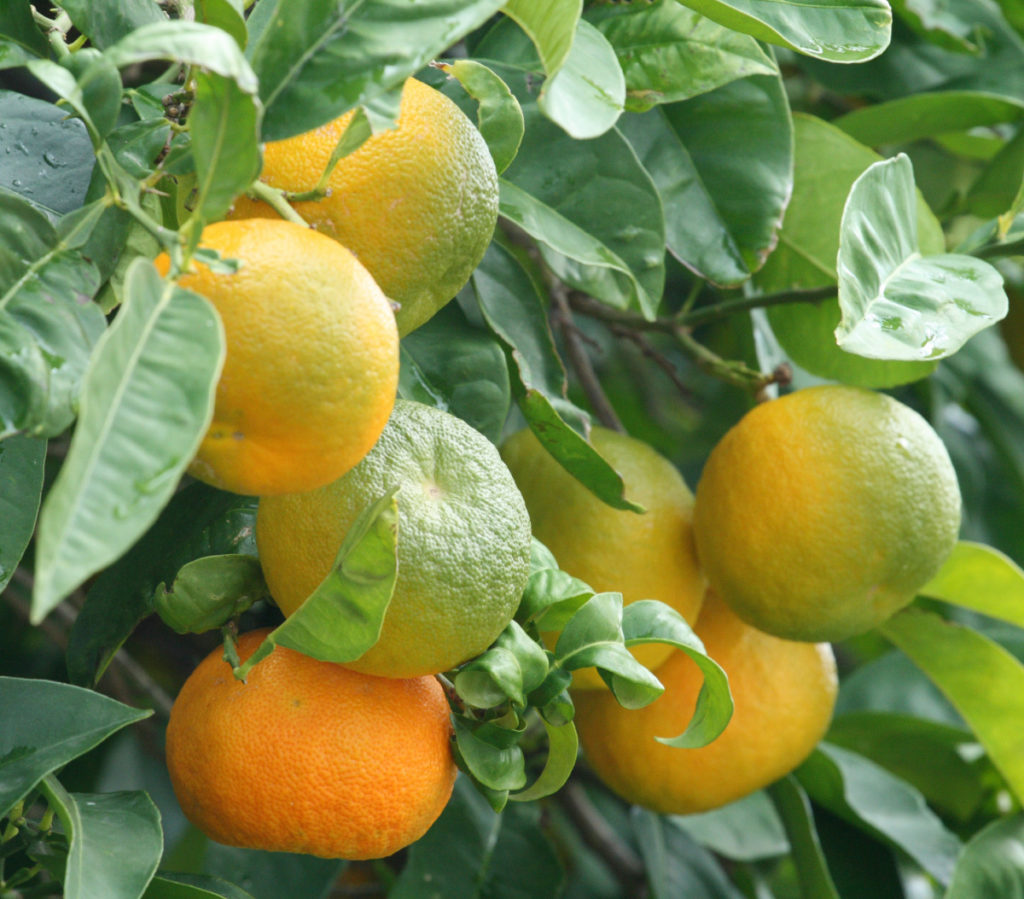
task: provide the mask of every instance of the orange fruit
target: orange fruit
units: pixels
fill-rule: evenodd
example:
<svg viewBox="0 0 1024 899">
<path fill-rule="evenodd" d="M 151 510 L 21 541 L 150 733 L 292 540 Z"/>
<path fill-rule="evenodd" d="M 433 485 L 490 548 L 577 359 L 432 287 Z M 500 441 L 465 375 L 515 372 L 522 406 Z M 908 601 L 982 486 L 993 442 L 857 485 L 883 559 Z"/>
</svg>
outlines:
<svg viewBox="0 0 1024 899">
<path fill-rule="evenodd" d="M 357 466 L 336 482 L 307 493 L 260 498 L 255 532 L 261 563 L 270 593 L 286 616 L 297 610 L 330 571 L 345 535 L 361 510 L 394 486 L 398 486 L 397 580 L 377 644 L 348 666 L 371 674 L 406 677 L 443 672 L 486 650 L 508 624 L 517 608 L 529 574 L 530 536 L 528 513 L 512 478 L 491 442 L 459 418 L 430 406 L 399 399 L 377 445 Z"/>
<path fill-rule="evenodd" d="M 194 476 L 218 488 L 252 496 L 314 489 L 341 476 L 365 455 L 382 431 L 394 402 L 398 375 L 398 338 L 393 311 L 370 275 L 346 248 L 316 232 L 282 220 L 254 219 L 212 224 L 204 229 L 200 246 L 241 263 L 235 274 L 217 273 L 198 261 L 177 283 L 207 298 L 218 311 L 225 330 L 226 358 L 217 387 L 213 419 L 189 471 Z M 165 275 L 170 263 L 165 254 L 155 261 Z"/>
<path fill-rule="evenodd" d="M 692 531 L 693 495 L 676 468 L 648 445 L 632 437 L 596 426 L 591 432 L 590 442 L 622 477 L 627 498 L 647 509 L 643 514 L 614 509 L 597 498 L 550 455 L 528 428 L 513 435 L 503 444 L 502 455 L 527 503 L 534 536 L 550 549 L 562 569 L 585 582 L 599 592 L 621 592 L 625 604 L 641 599 L 657 599 L 672 607 L 692 625 L 700 610 L 706 583 L 698 565 Z M 633 656 L 650 669 L 667 659 L 671 649 L 667 644 L 651 643 L 632 648 Z M 605 687 L 604 682 L 593 668 L 574 672 L 574 687 Z"/>
<path fill-rule="evenodd" d="M 734 714 L 722 734 L 703 748 L 685 749 L 663 745 L 655 737 L 672 738 L 682 733 L 690 721 L 703 680 L 698 666 L 683 652 L 677 649 L 655 672 L 666 691 L 653 703 L 639 710 L 628 710 L 619 705 L 610 691 L 574 691 L 575 721 L 584 755 L 595 772 L 618 796 L 661 813 L 689 814 L 718 808 L 772 783 L 798 766 L 823 736 L 831 719 L 838 686 L 834 659 L 830 645 L 781 640 L 744 624 L 719 598 L 709 591 L 695 628 L 706 649 L 727 673 L 734 702 Z"/>
<path fill-rule="evenodd" d="M 941 439 L 918 413 L 889 396 L 859 388 L 831 385 L 800 390 L 752 409 L 723 438 L 710 455 L 697 488 L 694 527 L 699 559 L 713 588 L 746 622 L 777 636 L 805 641 L 840 640 L 875 627 L 913 599 L 918 589 L 935 575 L 957 542 L 961 504 L 955 471 Z"/>
<path fill-rule="evenodd" d="M 315 228 L 345 244 L 362 261 L 388 297 L 401 305 L 396 316 L 403 337 L 431 317 L 461 289 L 485 252 L 497 221 L 498 183 L 494 163 L 478 130 L 454 102 L 433 88 L 410 77 L 404 84 L 396 128 L 375 134 L 336 164 L 327 185 L 329 193 L 324 199 L 294 203 L 295 210 Z M 261 181 L 292 193 L 314 190 L 354 113 L 350 112 L 312 131 L 266 145 Z M 266 204 L 243 196 L 236 201 L 229 217 L 277 216 Z"/>
<path fill-rule="evenodd" d="M 439 682 L 431 677 L 403 680 L 372 677 L 279 646 L 252 669 L 245 683 L 235 678 L 219 647 L 202 661 L 186 681 L 174 703 L 167 730 L 166 756 L 173 787 L 186 817 L 213 840 L 233 846 L 310 854 L 330 858 L 364 859 L 388 856 L 420 838 L 444 809 L 453 788 L 456 771 L 451 752 L 449 709 Z M 238 653 L 244 662 L 267 635 L 268 629 L 246 633 L 238 639 Z"/>
</svg>

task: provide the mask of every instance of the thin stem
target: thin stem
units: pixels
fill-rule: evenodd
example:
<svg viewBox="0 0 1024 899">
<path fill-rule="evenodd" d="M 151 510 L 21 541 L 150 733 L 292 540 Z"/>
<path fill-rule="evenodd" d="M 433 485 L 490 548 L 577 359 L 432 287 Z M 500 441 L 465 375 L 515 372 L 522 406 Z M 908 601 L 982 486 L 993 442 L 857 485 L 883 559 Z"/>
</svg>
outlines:
<svg viewBox="0 0 1024 899">
<path fill-rule="evenodd" d="M 758 393 L 775 380 L 775 376 L 751 369 L 739 362 L 725 360 L 693 338 L 687 327 L 677 327 L 675 334 L 682 350 L 704 371 L 728 383 L 754 393 Z"/>
<path fill-rule="evenodd" d="M 679 316 L 675 319 L 676 323 L 693 327 L 727 317 L 737 312 L 783 304 L 818 302 L 835 297 L 837 289 L 834 284 L 819 288 L 783 291 L 776 293 L 728 299 L 716 304 L 707 305 Z"/>
<path fill-rule="evenodd" d="M 272 187 L 257 179 L 250 187 L 249 191 L 254 197 L 268 204 L 284 219 L 308 228 L 311 226 L 302 218 L 288 202 L 283 191 Z"/>
<path fill-rule="evenodd" d="M 622 433 L 625 429 L 606 395 L 597 377 L 572 316 L 570 305 L 564 291 L 560 289 L 561 285 L 553 285 L 554 289 L 550 290 L 556 313 L 556 321 L 563 336 L 569 360 L 597 418 L 606 427 Z"/>
</svg>

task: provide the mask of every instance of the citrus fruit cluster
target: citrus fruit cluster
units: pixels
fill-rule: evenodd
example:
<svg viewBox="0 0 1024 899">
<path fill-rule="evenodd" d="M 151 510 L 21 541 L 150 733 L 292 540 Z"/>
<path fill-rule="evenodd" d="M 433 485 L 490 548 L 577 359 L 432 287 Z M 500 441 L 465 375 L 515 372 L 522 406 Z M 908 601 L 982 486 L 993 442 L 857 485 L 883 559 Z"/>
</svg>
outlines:
<svg viewBox="0 0 1024 899">
<path fill-rule="evenodd" d="M 827 730 L 837 693 L 836 665 L 830 644 L 875 627 L 911 600 L 953 550 L 960 526 L 960 498 L 955 473 L 941 440 L 919 414 L 889 396 L 857 388 L 835 385 L 804 389 L 758 406 L 742 418 L 711 452 L 694 497 L 669 462 L 635 439 L 595 429 L 591 442 L 621 473 L 626 496 L 648 509 L 639 515 L 605 507 L 549 459 L 533 435 L 521 433 L 508 439 L 502 451 L 527 501 L 535 534 L 548 545 L 563 568 L 596 589 L 622 592 L 625 604 L 644 597 L 662 600 L 682 615 L 729 677 L 735 712 L 721 736 L 700 749 L 677 749 L 656 741 L 680 734 L 692 716 L 703 680 L 699 669 L 685 652 L 659 647 L 662 655 L 633 653 L 650 666 L 665 688 L 661 697 L 641 710 L 626 710 L 594 674 L 573 679 L 576 720 L 584 753 L 595 772 L 622 797 L 660 812 L 685 814 L 713 809 L 768 785 L 800 764 Z"/>
<path fill-rule="evenodd" d="M 486 144 L 459 108 L 436 90 L 410 78 L 404 86 L 396 128 L 370 137 L 333 167 L 324 198 L 294 205 L 311 227 L 278 217 L 271 207 L 242 197 L 227 220 L 206 227 L 193 266 L 177 283 L 208 298 L 223 322 L 226 356 L 216 390 L 214 416 L 189 472 L 218 488 L 260 497 L 256 536 L 268 587 L 286 616 L 294 613 L 330 571 L 346 533 L 362 510 L 392 491 L 399 509 L 397 581 L 377 645 L 349 664 L 326 663 L 278 646 L 240 682 L 218 650 L 190 675 L 174 704 L 167 736 L 167 763 L 182 809 L 210 837 L 237 846 L 355 859 L 385 857 L 419 838 L 443 810 L 455 777 L 448 703 L 436 675 L 484 651 L 512 619 L 529 574 L 530 530 L 526 507 L 497 451 L 484 436 L 445 411 L 397 399 L 400 337 L 428 319 L 465 284 L 491 239 L 497 212 L 497 177 Z M 307 134 L 267 146 L 262 179 L 290 193 L 309 191 L 319 182 L 352 114 Z M 245 633 L 236 646 L 242 662 L 253 654 L 268 632 Z M 172 265 L 165 255 L 156 262 L 165 275 Z"/>
</svg>

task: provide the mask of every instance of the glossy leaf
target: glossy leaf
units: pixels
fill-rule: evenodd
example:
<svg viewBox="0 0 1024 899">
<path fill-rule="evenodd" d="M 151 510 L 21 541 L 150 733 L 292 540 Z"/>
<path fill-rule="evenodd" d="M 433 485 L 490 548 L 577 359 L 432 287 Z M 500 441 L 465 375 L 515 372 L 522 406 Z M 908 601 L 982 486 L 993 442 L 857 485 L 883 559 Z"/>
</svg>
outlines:
<svg viewBox="0 0 1024 899">
<path fill-rule="evenodd" d="M 502 793 L 521 788 L 526 784 L 525 762 L 523 752 L 518 743 L 519 733 L 488 722 L 475 724 L 461 714 L 453 717 L 458 757 L 474 779 L 492 791 Z M 498 811 L 505 803 L 492 804 Z"/>
<path fill-rule="evenodd" d="M 255 557 L 256 498 L 230 494 L 196 482 L 177 492 L 155 523 L 128 552 L 100 574 L 91 587 L 72 627 L 67 654 L 68 673 L 73 682 L 88 686 L 96 684 L 115 653 L 139 623 L 153 611 L 153 596 L 160 582 L 170 582 L 182 567 L 197 558 L 215 554 L 240 553 Z"/>
<path fill-rule="evenodd" d="M 928 807 L 918 791 L 862 756 L 823 742 L 795 773 L 813 800 L 846 820 L 903 850 L 940 883 L 948 885 L 961 845 L 959 840 Z"/>
<path fill-rule="evenodd" d="M 688 833 L 694 840 L 726 858 L 738 861 L 754 861 L 786 855 L 790 848 L 783 825 L 773 805 L 764 791 L 758 791 L 720 808 L 697 814 L 669 816 L 670 822 Z"/>
<path fill-rule="evenodd" d="M 882 103 L 866 106 L 836 119 L 833 123 L 859 142 L 872 146 L 884 144 L 901 144 L 928 137 L 1024 119 L 1024 100 L 978 91 L 954 91 L 950 90 L 916 94 Z"/>
<path fill-rule="evenodd" d="M 787 208 L 777 247 L 753 281 L 759 290 L 766 293 L 835 285 L 841 216 L 850 188 L 858 176 L 880 157 L 831 125 L 807 115 L 794 115 L 795 148 L 793 193 Z M 839 349 L 833 332 L 841 317 L 836 299 L 813 303 L 796 303 L 771 307 L 767 313 L 773 332 L 792 361 L 817 376 L 866 387 L 889 387 L 923 378 L 934 369 L 935 362 L 896 362 L 864 359 Z M 918 239 L 923 253 L 941 253 L 945 247 L 941 228 L 921 196 L 917 198 Z"/>
<path fill-rule="evenodd" d="M 43 505 L 38 531 L 32 617 L 37 622 L 87 577 L 119 557 L 157 517 L 197 449 L 212 414 L 213 395 L 223 358 L 223 331 L 218 317 L 206 299 L 161 280 L 151 262 L 137 259 L 128 274 L 125 305 L 97 347 L 83 382 L 78 423 L 66 460 Z"/>
<path fill-rule="evenodd" d="M 1024 666 L 1006 650 L 979 632 L 946 621 L 936 615 L 915 609 L 908 609 L 896 615 L 881 627 L 882 634 L 911 658 L 935 683 L 961 714 L 1017 797 L 1024 797 L 1024 756 L 1020 751 L 1020 721 L 1024 719 Z"/>
<path fill-rule="evenodd" d="M 509 376 L 504 349 L 498 341 L 484 330 L 469 325 L 456 303 L 450 303 L 431 319 L 402 340 L 399 396 L 438 407 L 461 418 L 496 443 L 500 438 L 511 400 Z"/>
<path fill-rule="evenodd" d="M 47 41 L 33 19 L 28 3 L 14 2 L 0 6 L 0 68 L 19 66 L 25 61 L 35 56 L 45 56 L 48 52 Z"/>
<path fill-rule="evenodd" d="M 961 540 L 933 579 L 919 590 L 920 594 L 949 602 L 1016 625 L 1024 628 L 1024 571 L 1011 559 L 993 547 Z"/>
<path fill-rule="evenodd" d="M 460 59 L 450 63 L 441 64 L 440 68 L 459 82 L 470 97 L 477 101 L 476 124 L 487 145 L 498 173 L 502 173 L 514 159 L 523 137 L 524 125 L 521 107 L 506 83 L 491 69 L 475 60 Z"/>
<path fill-rule="evenodd" d="M 815 822 L 808 797 L 793 775 L 787 775 L 768 787 L 768 793 L 785 828 L 802 894 L 827 899 L 840 899 L 826 861 L 815 826 Z"/>
<path fill-rule="evenodd" d="M 956 352 L 970 337 L 1006 316 L 1007 302 L 1001 274 L 985 261 L 961 254 L 921 255 L 918 244 L 913 169 L 908 156 L 902 155 L 871 165 L 853 184 L 841 219 L 838 261 L 839 301 L 842 317 L 835 333 L 838 343 L 846 351 L 870 358 L 910 361 L 942 358 Z"/>
<path fill-rule="evenodd" d="M 250 555 L 234 554 L 198 558 L 183 566 L 171 584 L 158 587 L 154 600 L 155 610 L 166 624 L 179 633 L 201 633 L 219 627 L 251 607 L 253 603 L 269 596 L 258 560 Z"/>
<path fill-rule="evenodd" d="M 529 37 L 536 49 L 544 72 L 550 75 L 558 71 L 565 62 L 571 51 L 583 5 L 582 0 L 572 0 L 555 4 L 538 0 L 509 0 L 502 6 L 502 12 L 514 20 Z"/>
<path fill-rule="evenodd" d="M 262 163 L 259 145 L 261 106 L 254 94 L 243 89 L 232 79 L 213 73 L 198 72 L 196 76 L 195 98 L 188 117 L 192 151 L 197 173 L 197 212 L 204 221 L 215 221 L 226 213 L 237 196 L 246 190 L 259 173 Z"/>
<path fill-rule="evenodd" d="M 625 76 L 626 92 L 625 109 L 640 112 L 659 104 L 676 102 L 710 91 L 736 80 L 753 75 L 775 75 L 778 71 L 776 63 L 754 38 L 723 26 L 672 0 L 632 0 L 632 2 L 593 6 L 585 16 L 610 42 Z"/>
<path fill-rule="evenodd" d="M 793 128 L 787 99 L 778 76 L 736 79 L 725 86 L 685 102 L 663 106 L 642 116 L 632 116 L 622 122 L 622 130 L 657 185 L 664 204 L 667 247 L 675 257 L 699 274 L 721 285 L 739 285 L 761 267 L 775 246 L 793 185 Z"/>
<path fill-rule="evenodd" d="M 561 67 L 544 84 L 537 103 L 542 112 L 571 136 L 579 140 L 599 137 L 613 126 L 623 111 L 625 100 L 625 80 L 613 48 L 602 34 L 585 20 L 578 22 L 575 38 L 569 53 Z"/>
<path fill-rule="evenodd" d="M 544 767 L 534 782 L 524 790 L 510 794 L 509 799 L 514 802 L 531 802 L 554 794 L 567 782 L 577 763 L 579 744 L 578 735 L 571 721 L 560 724 L 553 724 L 542 716 L 541 720 L 546 730 L 548 743 L 548 753 Z"/>
<path fill-rule="evenodd" d="M 7 586 L 32 536 L 41 498 L 47 441 L 25 437 L 11 437 L 0 442 L 0 593 Z"/>
<path fill-rule="evenodd" d="M 67 12 L 75 26 L 82 34 L 88 36 L 93 46 L 104 49 L 144 25 L 167 22 L 167 18 L 156 4 L 145 0 L 124 0 L 118 3 L 100 2 L 93 0 L 62 0 L 61 7 Z"/>
<path fill-rule="evenodd" d="M 539 644 L 529 637 L 516 621 L 512 621 L 498 637 L 492 647 L 460 668 L 454 678 L 454 686 L 459 696 L 471 706 L 482 709 L 495 707 L 509 700 L 520 706 L 526 706 L 526 695 L 538 687 L 548 674 L 549 666 L 547 654 Z"/>
<path fill-rule="evenodd" d="M 229 881 L 206 875 L 158 872 L 147 888 L 141 899 L 254 899 L 253 895 Z"/>
<path fill-rule="evenodd" d="M 885 0 L 869 0 L 863 3 L 852 0 L 821 0 L 813 5 L 783 0 L 685 0 L 685 5 L 730 28 L 768 42 L 787 47 L 803 54 L 832 62 L 853 63 L 871 59 L 883 52 L 889 44 L 892 18 L 890 7 Z"/>
<path fill-rule="evenodd" d="M 259 94 L 265 106 L 263 140 L 279 140 L 316 128 L 360 103 L 369 102 L 389 91 L 490 17 L 502 6 L 501 0 L 426 0 L 411 6 L 404 0 L 313 0 L 298 8 L 288 0 L 268 0 L 261 33 L 252 40 L 247 51 L 259 79 Z"/>
<path fill-rule="evenodd" d="M 148 716 L 151 712 L 131 708 L 93 691 L 49 681 L 24 678 L 0 677 L 0 718 L 5 722 L 0 732 L 0 817 L 6 815 L 13 805 L 39 784 L 42 779 L 75 758 L 89 751 L 117 731 Z"/>
<path fill-rule="evenodd" d="M 163 838 L 159 812 L 148 795 L 141 791 L 97 794 L 67 792 L 55 778 L 49 777 L 42 783 L 43 793 L 56 812 L 70 841 L 63 882 L 65 899 L 90 899 L 101 896 L 111 899 L 137 899 L 143 892 L 157 869 L 163 851 Z"/>
<path fill-rule="evenodd" d="M 344 662 L 358 658 L 376 643 L 393 593 L 398 564 L 396 554 L 399 522 L 397 501 L 394 495 L 396 487 L 363 510 L 350 527 L 337 554 L 331 571 L 299 608 L 269 634 L 253 654 L 235 673 L 240 678 L 279 644 L 323 661 Z"/>
<path fill-rule="evenodd" d="M 556 568 L 532 571 L 517 612 L 517 619 L 523 622 L 536 621 L 542 630 L 560 631 L 582 603 L 593 596 L 595 591 L 583 582 Z"/>
<path fill-rule="evenodd" d="M 82 122 L 78 119 L 68 117 L 66 109 L 13 91 L 0 90 L 0 119 L 5 127 L 0 130 L 0 148 L 4 161 L 0 171 L 0 188 L 16 193 L 37 206 L 61 214 L 80 208 L 84 203 L 95 160 L 90 140 Z"/>
<path fill-rule="evenodd" d="M 1018 813 L 993 821 L 976 833 L 968 842 L 954 872 L 954 876 L 944 899 L 973 899 L 984 896 L 997 896 L 1001 899 L 1022 899 L 1024 895 L 1024 813 Z"/>
</svg>

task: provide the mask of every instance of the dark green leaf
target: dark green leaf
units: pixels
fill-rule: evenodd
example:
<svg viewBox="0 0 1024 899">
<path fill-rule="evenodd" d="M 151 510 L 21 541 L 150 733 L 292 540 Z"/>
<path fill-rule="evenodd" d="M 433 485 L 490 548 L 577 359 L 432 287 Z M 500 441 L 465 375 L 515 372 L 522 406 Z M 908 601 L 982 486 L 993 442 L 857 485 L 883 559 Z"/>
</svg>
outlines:
<svg viewBox="0 0 1024 899">
<path fill-rule="evenodd" d="M 893 0 L 893 12 L 928 41 L 953 52 L 981 54 L 985 40 L 985 30 L 974 20 L 974 3 L 970 0 L 954 0 L 950 3 L 937 4 L 929 0 Z"/>
<path fill-rule="evenodd" d="M 268 635 L 258 649 L 236 673 L 239 678 L 278 644 L 324 661 L 343 662 L 358 658 L 376 643 L 394 589 L 397 570 L 396 550 L 399 524 L 396 487 L 363 510 L 350 527 L 338 551 L 332 570 L 298 609 Z"/>
<path fill-rule="evenodd" d="M 978 178 L 971 186 L 967 199 L 968 208 L 973 214 L 983 217 L 996 217 L 1011 210 L 1011 219 L 1020 209 L 1013 209 L 1015 203 L 1021 199 L 1021 192 L 1024 187 L 1024 129 L 1020 129 L 1014 138 L 1006 143 L 992 159 Z"/>
<path fill-rule="evenodd" d="M 488 723 L 475 725 L 461 715 L 455 715 L 454 720 L 457 750 L 462 762 L 475 779 L 491 790 L 503 792 L 522 788 L 526 783 L 523 751 L 515 742 L 505 739 L 493 739 L 495 731 L 502 731 L 501 727 Z M 514 737 L 519 737 L 514 731 L 504 731 Z"/>
<path fill-rule="evenodd" d="M 961 254 L 921 255 L 917 231 L 917 213 L 912 164 L 906 155 L 872 164 L 852 185 L 841 219 L 838 261 L 840 321 L 835 333 L 840 348 L 868 358 L 909 361 L 938 359 L 955 353 L 970 337 L 1006 316 L 1007 302 L 1001 274 L 985 261 Z"/>
<path fill-rule="evenodd" d="M 808 798 L 794 776 L 790 774 L 768 787 L 768 793 L 785 828 L 802 894 L 827 899 L 839 899 L 821 848 Z"/>
<path fill-rule="evenodd" d="M 47 41 L 33 19 L 29 3 L 25 0 L 16 0 L 0 5 L 0 69 L 20 65 L 29 58 L 39 55 L 45 56 L 48 52 Z"/>
<path fill-rule="evenodd" d="M 822 743 L 795 774 L 813 800 L 849 822 L 904 851 L 942 884 L 948 884 L 961 846 L 959 839 L 944 826 L 938 816 L 930 810 L 921 794 L 909 784 L 897 778 L 866 758 L 827 743 Z"/>
<path fill-rule="evenodd" d="M 168 20 L 153 0 L 120 0 L 116 2 L 98 2 L 94 0 L 61 0 L 61 8 L 65 10 L 78 30 L 89 38 L 92 44 L 101 49 L 108 47 L 142 26 Z"/>
<path fill-rule="evenodd" d="M 247 50 L 259 79 L 259 92 L 266 108 L 263 130 L 263 140 L 279 140 L 316 128 L 360 103 L 369 102 L 399 85 L 409 76 L 490 17 L 503 4 L 498 0 L 426 0 L 410 6 L 405 0 L 313 0 L 298 7 L 287 0 L 263 0 L 259 36 L 252 39 Z"/>
<path fill-rule="evenodd" d="M 1024 720 L 1024 666 L 1006 650 L 980 633 L 944 620 L 936 615 L 915 609 L 906 609 L 881 626 L 882 633 L 911 658 L 935 683 L 959 711 L 1017 797 L 1024 797 L 1024 755 L 1020 751 L 1020 721 Z"/>
<path fill-rule="evenodd" d="M 73 682 L 91 687 L 99 680 L 111 658 L 138 623 L 153 611 L 153 594 L 161 582 L 169 582 L 181 568 L 194 559 L 209 555 L 242 552 L 253 558 L 256 554 L 255 529 L 257 499 L 216 490 L 201 483 L 194 483 L 175 494 L 157 521 L 129 551 L 114 564 L 102 572 L 90 589 L 72 628 L 67 655 L 68 672 Z"/>
<path fill-rule="evenodd" d="M 229 881 L 245 890 L 255 899 L 282 899 L 286 897 L 317 897 L 321 899 L 328 896 L 345 863 L 338 860 L 288 853 L 240 849 L 208 841 L 202 864 L 202 872 Z M 242 899 L 228 893 L 226 899 Z"/>
<path fill-rule="evenodd" d="M 500 439 L 510 402 L 509 373 L 503 348 L 490 334 L 468 324 L 455 303 L 450 303 L 432 318 L 402 340 L 399 396 L 436 406 L 461 418 L 496 443 Z"/>
<path fill-rule="evenodd" d="M 0 151 L 5 162 L 0 169 L 0 187 L 18 194 L 35 205 L 56 213 L 66 213 L 80 207 L 84 202 L 95 160 L 90 140 L 82 122 L 67 115 L 67 110 L 46 102 L 11 91 L 0 90 L 0 121 L 4 126 L 0 131 Z"/>
<path fill-rule="evenodd" d="M 51 776 L 42 785 L 45 796 L 60 818 L 70 842 L 66 864 L 63 895 L 69 899 L 92 899 L 100 896 L 111 899 L 139 899 L 156 870 L 162 854 L 163 842 L 159 811 L 148 796 L 141 791 L 98 794 L 70 794 Z"/>
<path fill-rule="evenodd" d="M 683 816 L 669 816 L 671 824 L 684 830 L 696 841 L 723 857 L 738 861 L 753 861 L 786 855 L 790 848 L 781 820 L 765 791 L 761 790 L 720 808 L 702 813 Z"/>
<path fill-rule="evenodd" d="M 622 121 L 622 130 L 659 188 L 665 210 L 667 247 L 675 257 L 702 276 L 722 285 L 738 285 L 760 268 L 775 247 L 783 217 L 793 186 L 793 127 L 786 97 L 779 76 L 759 76 L 741 79 L 687 101 L 664 106 L 641 116 L 632 116 Z"/>
<path fill-rule="evenodd" d="M 212 899 L 253 899 L 252 895 L 234 884 L 220 878 L 205 875 L 159 872 L 151 882 L 141 899 Z"/>
<path fill-rule="evenodd" d="M 735 80 L 756 74 L 775 75 L 778 70 L 775 62 L 752 37 L 722 26 L 673 0 L 631 0 L 631 2 L 594 6 L 587 11 L 586 18 L 602 32 L 612 45 L 624 73 L 626 82 L 626 108 L 633 111 L 644 111 L 655 105 L 683 100 L 715 89 Z"/>
<path fill-rule="evenodd" d="M 206 299 L 161 280 L 150 261 L 136 260 L 128 274 L 124 307 L 97 347 L 82 385 L 79 421 L 64 464 L 44 503 L 39 524 L 33 600 L 33 621 L 41 620 L 63 597 L 89 576 L 120 556 L 158 516 L 195 452 L 212 415 L 213 395 L 224 354 L 222 325 Z"/>
<path fill-rule="evenodd" d="M 45 776 L 92 749 L 116 731 L 149 715 L 150 711 L 133 709 L 93 691 L 48 681 L 23 678 L 0 677 L 0 719 L 5 723 L 0 732 L 0 817 L 37 785 Z"/>
<path fill-rule="evenodd" d="M 171 585 L 158 587 L 154 600 L 155 610 L 166 624 L 179 633 L 201 633 L 219 627 L 251 607 L 254 602 L 269 596 L 258 560 L 250 555 L 232 554 L 197 558 L 181 568 Z"/>
<path fill-rule="evenodd" d="M 27 437 L 11 437 L 0 442 L 0 593 L 4 590 L 15 571 L 32 535 L 40 502 L 44 471 L 43 465 L 46 453 L 46 441 Z"/>
<path fill-rule="evenodd" d="M 851 63 L 871 59 L 883 52 L 889 43 L 892 17 L 889 5 L 885 0 L 821 0 L 813 5 L 787 0 L 767 3 L 760 0 L 686 0 L 685 5 L 728 27 L 765 41 L 787 47 L 800 53 L 834 62 Z"/>
<path fill-rule="evenodd" d="M 991 896 L 1001 899 L 1022 899 L 1024 895 L 1024 813 L 1019 813 L 994 821 L 978 832 L 969 840 L 957 865 L 945 899 L 974 899 Z"/>
</svg>

